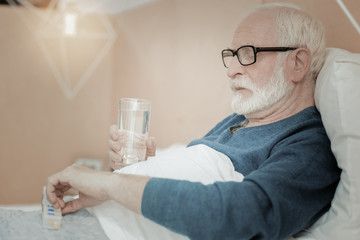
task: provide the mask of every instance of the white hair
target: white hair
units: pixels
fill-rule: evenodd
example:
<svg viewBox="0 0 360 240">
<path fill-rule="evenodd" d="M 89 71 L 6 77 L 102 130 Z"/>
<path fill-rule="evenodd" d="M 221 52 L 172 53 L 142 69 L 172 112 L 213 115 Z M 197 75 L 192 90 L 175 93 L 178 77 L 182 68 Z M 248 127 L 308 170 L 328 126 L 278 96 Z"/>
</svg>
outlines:
<svg viewBox="0 0 360 240">
<path fill-rule="evenodd" d="M 276 28 L 278 35 L 278 44 L 282 47 L 306 47 L 310 51 L 312 59 L 308 74 L 308 76 L 314 87 L 317 76 L 323 65 L 325 58 L 325 30 L 323 25 L 320 21 L 309 14 L 298 6 L 286 3 L 272 3 L 261 5 L 253 9 L 252 13 L 264 10 L 269 10 L 275 13 Z M 279 54 L 280 59 L 284 59 L 290 52 Z"/>
</svg>

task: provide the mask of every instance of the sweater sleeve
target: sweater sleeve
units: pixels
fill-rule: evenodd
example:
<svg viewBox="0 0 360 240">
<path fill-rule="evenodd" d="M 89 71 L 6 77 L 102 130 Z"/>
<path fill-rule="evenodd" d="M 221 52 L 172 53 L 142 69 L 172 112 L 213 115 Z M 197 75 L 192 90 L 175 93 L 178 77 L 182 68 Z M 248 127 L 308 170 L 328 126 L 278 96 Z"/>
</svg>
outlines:
<svg viewBox="0 0 360 240">
<path fill-rule="evenodd" d="M 310 141 L 298 141 L 289 143 L 274 149 L 268 159 L 258 169 L 245 177 L 243 182 L 218 182 L 208 185 L 192 182 L 168 179 L 154 178 L 149 181 L 145 188 L 142 201 L 142 212 L 144 216 L 174 231 L 194 239 L 284 239 L 307 227 L 316 221 L 328 208 L 336 188 L 339 178 L 339 171 L 333 156 L 321 142 L 315 139 Z"/>
</svg>

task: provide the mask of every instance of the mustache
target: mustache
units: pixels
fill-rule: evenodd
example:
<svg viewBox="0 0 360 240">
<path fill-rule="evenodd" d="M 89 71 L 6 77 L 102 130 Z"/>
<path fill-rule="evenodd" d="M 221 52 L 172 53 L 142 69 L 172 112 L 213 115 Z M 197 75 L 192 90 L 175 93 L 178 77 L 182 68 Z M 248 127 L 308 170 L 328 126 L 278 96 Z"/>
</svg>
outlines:
<svg viewBox="0 0 360 240">
<path fill-rule="evenodd" d="M 237 76 L 237 77 L 233 79 L 229 79 L 229 83 L 231 90 L 236 91 L 236 89 L 241 88 L 250 89 L 248 90 L 253 90 L 257 89 L 257 86 L 251 81 L 249 77 L 245 76 Z"/>
</svg>

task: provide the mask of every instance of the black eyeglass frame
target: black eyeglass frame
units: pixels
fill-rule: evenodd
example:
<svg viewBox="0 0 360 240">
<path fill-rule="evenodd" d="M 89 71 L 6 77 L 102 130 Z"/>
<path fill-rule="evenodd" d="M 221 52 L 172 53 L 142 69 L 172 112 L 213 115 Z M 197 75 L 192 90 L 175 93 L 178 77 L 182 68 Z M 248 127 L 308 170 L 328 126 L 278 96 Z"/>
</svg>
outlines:
<svg viewBox="0 0 360 240">
<path fill-rule="evenodd" d="M 225 49 L 221 51 L 223 63 L 226 69 L 227 68 L 228 68 L 225 63 L 224 56 L 224 52 L 226 51 L 228 52 L 232 52 L 232 57 L 234 57 L 236 55 L 239 62 L 242 66 L 248 66 L 254 64 L 256 61 L 256 57 L 258 52 L 283 52 L 292 50 L 296 50 L 298 48 L 292 47 L 255 47 L 252 45 L 245 45 L 240 47 L 235 51 L 234 51 L 230 49 Z M 246 48 L 244 47 L 249 47 L 253 49 L 254 55 L 254 60 L 253 62 L 248 64 L 244 64 L 242 63 L 238 54 L 238 51 L 242 48 Z"/>
</svg>

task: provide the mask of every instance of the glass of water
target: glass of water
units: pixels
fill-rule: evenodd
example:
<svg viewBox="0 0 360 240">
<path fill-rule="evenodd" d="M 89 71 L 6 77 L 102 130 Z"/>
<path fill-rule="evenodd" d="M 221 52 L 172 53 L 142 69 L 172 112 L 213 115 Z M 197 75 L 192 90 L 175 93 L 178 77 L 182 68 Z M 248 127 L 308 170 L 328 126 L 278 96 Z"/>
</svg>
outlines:
<svg viewBox="0 0 360 240">
<path fill-rule="evenodd" d="M 122 163 L 118 163 L 118 165 L 126 166 L 135 163 L 139 161 L 144 161 L 146 154 L 146 148 L 145 141 L 148 136 L 150 120 L 151 102 L 147 100 L 142 99 L 130 98 L 122 98 L 119 100 L 118 119 L 118 128 L 123 141 L 123 145 L 120 151 L 122 158 Z"/>
</svg>

